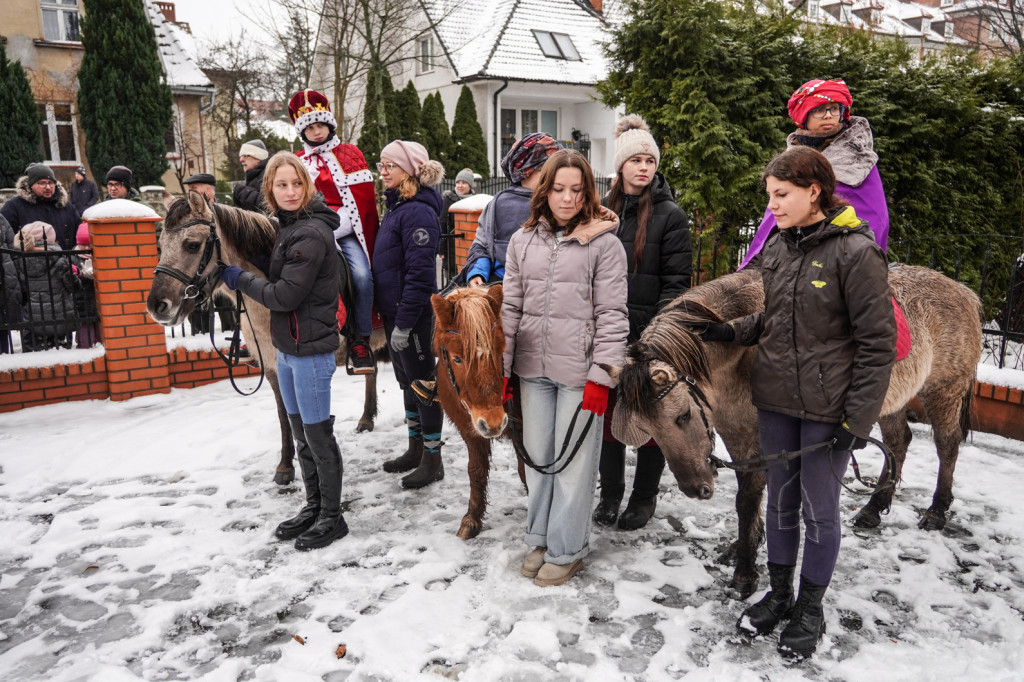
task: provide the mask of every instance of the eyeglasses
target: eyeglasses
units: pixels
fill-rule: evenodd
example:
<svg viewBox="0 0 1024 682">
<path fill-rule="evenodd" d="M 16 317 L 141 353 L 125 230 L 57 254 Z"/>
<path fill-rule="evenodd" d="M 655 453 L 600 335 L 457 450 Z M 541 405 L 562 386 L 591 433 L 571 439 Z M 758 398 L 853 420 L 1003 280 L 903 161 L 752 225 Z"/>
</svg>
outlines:
<svg viewBox="0 0 1024 682">
<path fill-rule="evenodd" d="M 48 180 L 41 180 L 33 184 L 43 187 L 55 187 L 55 182 Z"/>
<path fill-rule="evenodd" d="M 114 188 L 123 187 L 123 183 L 122 183 L 118 181 L 110 181 L 106 183 L 106 187 L 109 188 Z"/>
<path fill-rule="evenodd" d="M 375 164 L 378 172 L 383 172 L 386 167 L 389 173 L 393 171 L 393 170 L 398 164 L 391 162 L 383 163 L 379 162 Z"/>
<path fill-rule="evenodd" d="M 827 114 L 837 118 L 841 114 L 842 106 L 837 104 L 816 108 L 810 112 L 810 117 L 818 119 L 824 118 Z"/>
</svg>

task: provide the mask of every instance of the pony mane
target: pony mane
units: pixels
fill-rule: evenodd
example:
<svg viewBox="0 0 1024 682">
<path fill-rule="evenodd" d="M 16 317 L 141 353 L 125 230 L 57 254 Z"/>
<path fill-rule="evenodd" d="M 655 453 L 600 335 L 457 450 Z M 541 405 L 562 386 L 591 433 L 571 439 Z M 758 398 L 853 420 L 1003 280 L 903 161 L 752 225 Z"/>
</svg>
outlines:
<svg viewBox="0 0 1024 682">
<path fill-rule="evenodd" d="M 470 362 L 475 362 L 479 352 L 481 357 L 489 356 L 492 349 L 491 337 L 495 321 L 490 301 L 486 296 L 486 289 L 466 289 L 456 290 L 449 298 L 454 305 L 453 327 L 463 337 L 466 359 Z"/>
<path fill-rule="evenodd" d="M 269 253 L 273 248 L 276 239 L 277 229 L 270 219 L 261 214 L 214 203 L 211 207 L 223 238 L 234 248 L 240 257 L 249 260 L 258 253 Z M 167 214 L 164 220 L 164 230 L 173 231 L 180 225 L 192 219 L 205 217 L 194 213 L 187 198 L 181 197 L 172 202 L 167 208 Z"/>
</svg>

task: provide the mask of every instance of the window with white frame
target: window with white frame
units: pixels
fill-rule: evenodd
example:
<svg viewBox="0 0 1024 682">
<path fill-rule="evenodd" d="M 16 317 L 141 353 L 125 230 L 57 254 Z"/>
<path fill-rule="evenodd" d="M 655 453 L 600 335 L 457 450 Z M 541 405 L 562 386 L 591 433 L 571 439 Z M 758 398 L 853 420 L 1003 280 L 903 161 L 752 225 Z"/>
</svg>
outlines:
<svg viewBox="0 0 1024 682">
<path fill-rule="evenodd" d="M 922 34 L 926 35 L 931 32 L 931 19 L 927 17 L 922 17 L 921 30 Z"/>
<path fill-rule="evenodd" d="M 56 165 L 77 165 L 79 161 L 76 119 L 73 104 L 69 103 L 49 102 L 51 103 L 37 103 L 41 124 L 41 139 L 42 153 L 47 164 Z"/>
<path fill-rule="evenodd" d="M 532 30 L 533 33 L 543 53 L 546 57 L 571 61 L 581 61 L 581 58 L 572 41 L 570 36 L 566 34 L 536 30 Z"/>
<path fill-rule="evenodd" d="M 417 42 L 417 74 L 424 74 L 434 71 L 433 56 L 433 36 L 428 35 L 420 38 Z"/>
<path fill-rule="evenodd" d="M 79 42 L 80 38 L 78 5 L 77 0 L 40 0 L 40 7 L 42 15 L 44 39 L 49 41 L 70 42 Z"/>
<path fill-rule="evenodd" d="M 954 0 L 940 0 L 940 7 L 948 7 L 953 5 L 954 4 Z"/>
<path fill-rule="evenodd" d="M 814 19 L 818 18 L 820 9 L 820 0 L 807 0 L 806 6 L 807 16 L 810 18 Z"/>
<path fill-rule="evenodd" d="M 996 41 L 1001 39 L 1002 33 L 1001 28 L 996 22 L 990 22 L 989 41 Z"/>
<path fill-rule="evenodd" d="M 507 152 L 515 141 L 531 133 L 543 131 L 558 139 L 558 111 L 526 108 L 502 108 L 500 112 L 500 128 L 503 150 L 502 157 Z"/>
</svg>

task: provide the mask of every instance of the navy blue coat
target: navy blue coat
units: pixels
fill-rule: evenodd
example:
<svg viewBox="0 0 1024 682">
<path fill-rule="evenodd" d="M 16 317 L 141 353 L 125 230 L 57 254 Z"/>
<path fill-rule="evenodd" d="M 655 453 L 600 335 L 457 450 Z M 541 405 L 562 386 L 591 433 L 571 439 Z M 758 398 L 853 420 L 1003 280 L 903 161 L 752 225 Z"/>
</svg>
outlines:
<svg viewBox="0 0 1024 682">
<path fill-rule="evenodd" d="M 408 200 L 402 200 L 395 189 L 385 191 L 387 211 L 376 236 L 372 264 L 376 307 L 379 313 L 398 328 L 412 329 L 422 314 L 432 314 L 430 295 L 436 292 L 436 256 L 440 233 L 438 216 L 443 204 L 441 196 L 434 188 L 421 187 L 415 196 Z"/>
</svg>

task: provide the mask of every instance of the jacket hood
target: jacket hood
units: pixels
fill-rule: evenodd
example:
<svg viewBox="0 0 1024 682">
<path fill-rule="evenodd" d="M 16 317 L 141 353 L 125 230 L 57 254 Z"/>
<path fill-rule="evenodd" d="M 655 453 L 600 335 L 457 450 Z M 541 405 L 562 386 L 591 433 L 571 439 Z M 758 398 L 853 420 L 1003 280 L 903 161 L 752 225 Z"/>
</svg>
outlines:
<svg viewBox="0 0 1024 682">
<path fill-rule="evenodd" d="M 578 226 L 567 239 L 576 239 L 581 245 L 585 245 L 590 241 L 602 234 L 608 232 L 614 232 L 618 225 L 619 221 L 618 216 L 608 208 L 601 206 L 600 211 L 597 218 L 586 224 Z M 550 231 L 550 226 L 542 219 L 540 221 L 546 225 L 546 231 Z"/>
<path fill-rule="evenodd" d="M 860 187 L 873 167 L 877 164 L 878 156 L 873 150 L 873 136 L 868 119 L 858 116 L 851 116 L 849 125 L 839 134 L 821 152 L 831 162 L 837 181 L 851 187 Z M 799 144 L 796 138 L 806 131 L 799 131 L 790 134 L 787 139 L 787 147 Z"/>
<path fill-rule="evenodd" d="M 39 198 L 32 192 L 28 183 L 28 176 L 24 175 L 18 180 L 15 186 L 17 196 L 34 205 L 39 203 Z M 70 200 L 70 195 L 61 182 L 56 182 L 56 190 L 55 195 L 57 208 L 62 208 L 68 204 Z"/>
<path fill-rule="evenodd" d="M 331 233 L 338 227 L 339 221 L 337 213 L 327 205 L 320 194 L 316 194 L 303 211 L 296 213 L 285 211 L 278 211 L 276 215 L 283 227 L 290 226 L 298 220 L 304 218 L 315 220 L 326 226 Z"/>
<path fill-rule="evenodd" d="M 401 203 L 421 202 L 427 204 L 435 213 L 440 214 L 443 207 L 443 200 L 441 194 L 435 189 L 431 187 L 421 185 L 416 194 L 410 199 L 403 202 L 400 198 L 396 189 L 389 189 L 385 191 L 386 199 L 386 203 L 389 210 L 393 209 Z"/>
<path fill-rule="evenodd" d="M 874 236 L 870 230 L 867 222 L 857 217 L 854 206 L 843 206 L 832 211 L 818 226 L 813 232 L 804 236 L 801 245 L 813 246 L 831 238 L 852 233 L 862 233 L 874 242 Z M 795 242 L 794 228 L 780 231 L 789 239 Z"/>
</svg>

